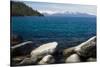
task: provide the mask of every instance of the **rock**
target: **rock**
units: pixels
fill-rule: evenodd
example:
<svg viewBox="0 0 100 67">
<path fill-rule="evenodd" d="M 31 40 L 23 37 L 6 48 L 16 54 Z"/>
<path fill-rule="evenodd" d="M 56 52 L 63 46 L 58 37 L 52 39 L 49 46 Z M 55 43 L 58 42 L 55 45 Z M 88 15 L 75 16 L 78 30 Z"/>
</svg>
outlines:
<svg viewBox="0 0 100 67">
<path fill-rule="evenodd" d="M 53 62 L 53 59 L 52 58 L 54 58 L 51 55 L 48 55 L 48 54 L 53 54 L 55 51 L 57 46 L 57 42 L 51 42 L 51 43 L 43 44 L 43 45 L 41 45 L 41 46 L 35 49 L 33 49 L 31 53 L 29 58 L 26 58 L 20 62 L 19 64 L 16 65 L 42 64 L 42 61 L 44 61 L 45 60 L 45 63 L 52 63 Z M 46 55 L 47 55 L 47 56 Z M 45 57 L 44 57 L 45 56 Z M 43 57 L 44 57 L 44 58 Z M 43 58 L 43 59 L 42 58 Z M 42 59 L 42 60 L 41 59 Z M 46 60 L 47 59 L 47 60 Z M 40 60 L 41 60 L 41 61 Z M 50 60 L 50 61 L 49 61 Z M 40 61 L 40 62 L 39 62 Z"/>
<path fill-rule="evenodd" d="M 34 62 L 31 62 L 33 61 L 29 58 L 26 58 L 17 65 L 25 65 L 34 64 Z"/>
<path fill-rule="evenodd" d="M 37 59 L 38 60 L 39 59 L 45 56 L 45 55 L 52 54 L 54 53 L 58 44 L 57 42 L 50 42 L 52 43 L 48 43 L 44 44 L 37 48 L 33 50 L 32 49 L 31 55 L 31 59 L 34 59 L 32 60 Z"/>
<path fill-rule="evenodd" d="M 40 63 L 39 61 L 38 64 L 51 64 L 55 62 L 55 60 L 52 55 L 47 55 L 43 57 L 41 61 L 40 59 Z"/>
<path fill-rule="evenodd" d="M 12 58 L 11 59 L 11 65 L 15 65 L 14 66 L 20 63 L 25 57 L 26 56 L 20 56 Z"/>
<path fill-rule="evenodd" d="M 65 62 L 68 63 L 73 63 L 80 62 L 81 61 L 79 56 L 76 54 L 72 54 L 72 55 L 67 58 L 66 58 Z"/>
<path fill-rule="evenodd" d="M 96 58 L 89 58 L 88 57 L 87 62 L 96 62 Z"/>
<path fill-rule="evenodd" d="M 28 41 L 21 43 L 11 47 L 13 49 L 17 49 L 15 48 L 21 47 L 25 45 L 33 43 L 32 41 Z"/>
<path fill-rule="evenodd" d="M 74 49 L 75 49 L 75 47 L 71 47 L 71 48 L 64 49 L 63 54 L 64 58 L 66 58 L 75 53 L 76 53 Z"/>
<path fill-rule="evenodd" d="M 11 46 L 13 46 L 22 42 L 23 42 L 23 38 L 21 36 L 14 34 L 12 34 L 11 37 Z"/>
<path fill-rule="evenodd" d="M 63 52 L 64 59 L 66 59 L 65 62 L 75 62 L 73 61 L 78 62 L 83 61 L 87 61 L 87 60 L 89 57 L 96 58 L 96 36 L 95 36 L 91 38 L 85 42 L 84 42 L 81 44 L 77 46 L 65 49 Z M 91 60 L 93 60 L 92 58 Z M 74 60 L 71 60 L 72 59 Z"/>
<path fill-rule="evenodd" d="M 44 59 L 47 59 L 45 62 L 48 62 L 49 61 L 49 63 L 53 62 L 53 61 L 49 61 L 49 60 L 52 60 L 50 58 L 52 58 L 52 56 L 47 54 L 51 54 L 54 53 L 58 44 L 57 44 L 57 42 L 51 42 L 51 43 L 44 44 L 39 47 L 31 51 L 30 58 L 26 58 L 19 65 L 25 65 L 25 64 L 37 64 L 37 63 L 41 64 L 43 60 L 44 61 Z M 44 57 L 45 55 L 46 57 Z M 41 62 L 39 62 L 41 60 Z M 47 56 L 46 56 L 47 55 Z M 44 58 L 43 57 L 44 57 Z M 42 58 L 43 58 L 43 59 Z M 42 60 L 41 59 L 42 59 Z"/>
<path fill-rule="evenodd" d="M 27 42 L 23 42 L 19 44 L 15 45 L 11 47 L 11 52 L 12 56 L 17 56 L 30 54 L 30 52 L 34 49 L 34 45 L 32 41 L 25 41 Z"/>
<path fill-rule="evenodd" d="M 85 42 L 84 42 L 78 46 L 75 47 L 75 51 L 76 51 L 78 55 L 84 58 L 95 57 L 96 59 L 96 36 L 95 36 L 91 38 Z"/>
<path fill-rule="evenodd" d="M 23 60 L 25 58 L 23 57 L 16 57 L 11 59 L 13 60 L 11 61 L 15 62 L 19 62 Z"/>
</svg>

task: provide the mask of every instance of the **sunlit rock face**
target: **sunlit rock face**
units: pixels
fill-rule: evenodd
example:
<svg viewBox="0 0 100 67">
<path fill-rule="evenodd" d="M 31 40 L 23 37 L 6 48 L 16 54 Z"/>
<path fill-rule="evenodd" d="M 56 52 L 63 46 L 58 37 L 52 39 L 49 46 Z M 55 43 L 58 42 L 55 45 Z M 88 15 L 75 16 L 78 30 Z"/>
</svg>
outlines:
<svg viewBox="0 0 100 67">
<path fill-rule="evenodd" d="M 44 44 L 37 48 L 33 50 L 32 49 L 31 55 L 32 60 L 34 58 L 40 58 L 46 55 L 54 53 L 58 44 L 57 42 L 50 42 L 52 43 L 48 43 Z"/>
<path fill-rule="evenodd" d="M 68 57 L 65 61 L 67 63 L 73 63 L 80 62 L 81 61 L 79 56 L 76 54 L 72 54 L 72 55 Z"/>
<path fill-rule="evenodd" d="M 55 60 L 52 55 L 47 55 L 43 57 L 41 61 L 40 59 L 40 63 L 39 61 L 38 64 L 51 64 L 55 62 Z"/>
</svg>

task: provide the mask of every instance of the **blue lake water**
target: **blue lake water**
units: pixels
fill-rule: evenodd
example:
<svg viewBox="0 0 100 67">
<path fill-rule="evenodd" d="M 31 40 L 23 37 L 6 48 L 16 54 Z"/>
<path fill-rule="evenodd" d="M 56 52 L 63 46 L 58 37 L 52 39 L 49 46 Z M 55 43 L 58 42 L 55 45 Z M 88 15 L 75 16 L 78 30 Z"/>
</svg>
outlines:
<svg viewBox="0 0 100 67">
<path fill-rule="evenodd" d="M 20 17 L 22 16 L 18 16 L 16 17 L 11 17 L 12 19 L 11 28 L 12 26 L 12 33 L 17 34 L 23 37 L 25 41 L 26 40 L 32 40 L 37 42 L 38 43 L 44 43 L 48 42 L 57 41 L 60 45 L 60 47 L 71 46 L 80 44 L 80 43 L 85 41 L 89 38 L 96 35 L 96 18 L 94 17 L 60 17 L 46 16 L 42 17 L 32 16 L 26 16 Z"/>
</svg>

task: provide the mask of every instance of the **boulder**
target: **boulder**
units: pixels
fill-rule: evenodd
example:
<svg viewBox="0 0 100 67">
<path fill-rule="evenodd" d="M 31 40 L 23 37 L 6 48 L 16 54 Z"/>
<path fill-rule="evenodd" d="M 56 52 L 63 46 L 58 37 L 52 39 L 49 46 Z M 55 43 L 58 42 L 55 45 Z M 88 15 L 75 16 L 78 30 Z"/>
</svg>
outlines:
<svg viewBox="0 0 100 67">
<path fill-rule="evenodd" d="M 57 42 L 46 43 L 46 44 L 41 45 L 41 46 L 35 49 L 34 49 L 31 51 L 30 58 L 26 58 L 19 65 L 25 65 L 25 64 L 42 64 L 42 61 L 44 61 L 45 59 L 48 59 L 45 61 L 46 64 L 49 61 L 49 63 L 51 63 L 51 61 L 49 61 L 51 57 L 52 58 L 52 56 L 47 54 L 53 54 L 55 51 L 58 44 L 57 44 Z M 43 59 L 41 60 L 41 59 Z M 47 55 L 47 56 L 46 55 Z M 44 56 L 45 56 L 45 57 Z M 44 57 L 44 58 L 43 58 Z M 40 62 L 39 61 L 40 61 Z M 53 61 L 52 61 L 53 62 Z"/>
<path fill-rule="evenodd" d="M 58 42 L 50 42 L 52 43 L 48 43 L 44 44 L 37 48 L 32 50 L 29 58 L 27 58 L 27 57 L 23 59 L 20 63 L 14 65 L 25 65 L 36 64 L 40 64 L 53 63 L 54 61 L 52 56 L 47 54 L 53 54 L 55 51 L 58 44 L 56 43 Z M 45 62 L 46 63 L 43 62 L 44 60 Z M 16 47 L 18 47 L 17 45 Z M 14 48 L 15 48 L 15 47 L 14 46 Z M 46 55 L 47 55 L 47 56 L 46 57 Z M 40 62 L 39 63 L 39 61 L 40 61 Z"/>
<path fill-rule="evenodd" d="M 75 47 L 75 50 L 79 56 L 84 58 L 95 57 L 96 59 L 96 36 L 95 36 L 91 38 L 85 42 L 84 42 L 81 44 Z"/>
<path fill-rule="evenodd" d="M 47 55 L 43 57 L 41 61 L 40 59 L 40 63 L 39 61 L 38 64 L 51 64 L 55 62 L 55 60 L 52 55 Z"/>
<path fill-rule="evenodd" d="M 74 54 L 70 55 L 70 56 L 66 58 L 65 62 L 68 63 L 73 63 L 80 62 L 81 61 L 79 56 L 77 54 Z"/>
<path fill-rule="evenodd" d="M 37 60 L 45 56 L 45 55 L 52 54 L 54 53 L 58 44 L 57 42 L 50 42 L 52 43 L 48 43 L 44 44 L 37 48 L 33 50 L 32 49 L 31 55 L 31 59 L 34 59 L 32 60 L 36 59 Z"/>
</svg>

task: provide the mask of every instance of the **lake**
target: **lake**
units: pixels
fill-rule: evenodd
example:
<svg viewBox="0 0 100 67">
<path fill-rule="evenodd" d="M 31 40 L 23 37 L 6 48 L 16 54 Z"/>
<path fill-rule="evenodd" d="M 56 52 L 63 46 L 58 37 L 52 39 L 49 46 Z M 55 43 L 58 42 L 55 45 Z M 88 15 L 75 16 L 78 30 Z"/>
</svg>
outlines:
<svg viewBox="0 0 100 67">
<path fill-rule="evenodd" d="M 63 48 L 77 45 L 85 41 L 91 37 L 96 35 L 96 18 L 94 17 L 67 17 L 51 16 L 46 16 L 42 17 L 36 16 L 18 16 L 14 17 L 15 16 L 11 17 L 11 23 L 12 21 L 11 26 L 12 30 L 11 32 L 15 34 L 17 34 L 21 36 L 22 36 L 25 41 L 30 40 L 32 40 L 38 44 L 42 43 L 53 42 L 51 41 L 56 41 L 58 42 L 60 47 Z"/>
</svg>

